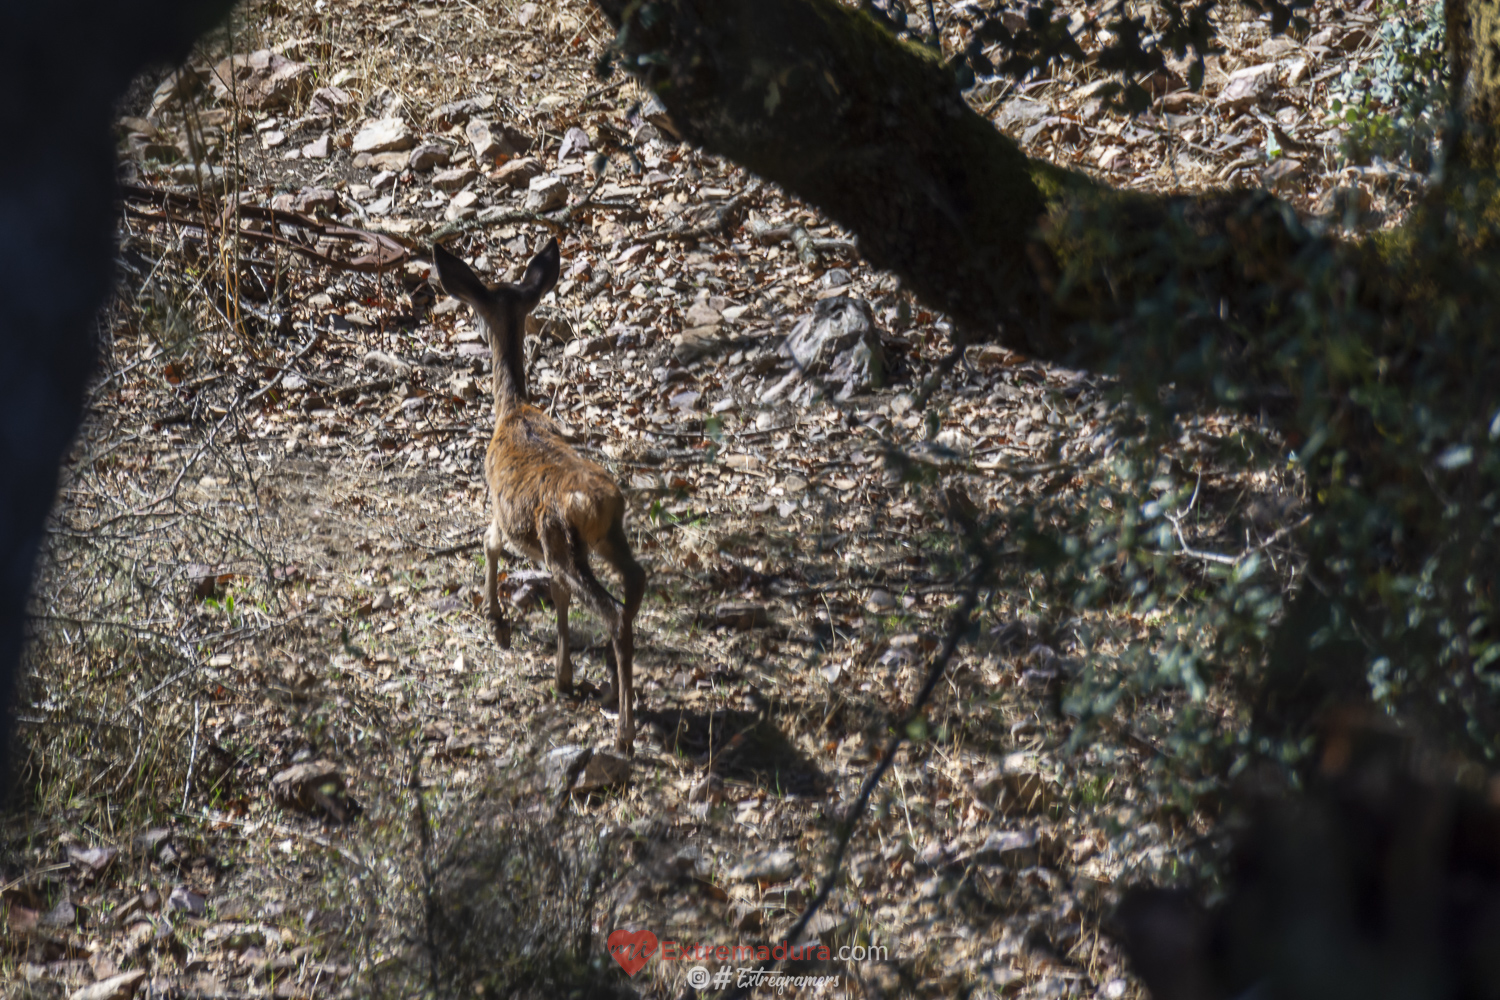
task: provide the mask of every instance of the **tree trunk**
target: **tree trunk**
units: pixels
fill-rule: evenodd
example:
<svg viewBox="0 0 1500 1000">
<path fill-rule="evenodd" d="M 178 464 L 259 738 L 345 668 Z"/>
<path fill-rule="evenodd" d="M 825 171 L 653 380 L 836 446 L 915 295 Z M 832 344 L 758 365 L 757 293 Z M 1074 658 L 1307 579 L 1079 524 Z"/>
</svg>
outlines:
<svg viewBox="0 0 1500 1000">
<path fill-rule="evenodd" d="M 1463 165 L 1493 170 L 1497 165 L 1496 135 L 1500 135 L 1500 0 L 1445 0 L 1446 33 L 1451 85 L 1457 113 L 1457 135 L 1450 137 L 1456 155 Z"/>
<path fill-rule="evenodd" d="M 1169 374 L 1181 392 L 1253 404 L 1285 376 L 1241 334 L 1263 314 L 1286 314 L 1284 298 L 1297 293 L 1304 275 L 1303 257 L 1329 252 L 1332 245 L 1307 233 L 1287 207 L 1261 193 L 1244 191 L 1194 198 L 1161 198 L 1111 190 L 1079 174 L 1031 159 L 962 100 L 952 72 L 927 48 L 898 40 L 864 14 L 831 0 L 595 0 L 617 27 L 626 64 L 662 99 L 685 138 L 705 150 L 726 156 L 816 206 L 859 236 L 861 255 L 875 266 L 896 272 L 923 302 L 950 315 L 974 339 L 994 339 L 1022 353 L 1083 368 L 1137 375 L 1153 386 Z M 1183 305 L 1183 315 L 1140 319 L 1138 303 L 1165 288 L 1181 289 L 1207 308 Z M 1226 365 L 1251 388 L 1225 386 Z"/>
</svg>

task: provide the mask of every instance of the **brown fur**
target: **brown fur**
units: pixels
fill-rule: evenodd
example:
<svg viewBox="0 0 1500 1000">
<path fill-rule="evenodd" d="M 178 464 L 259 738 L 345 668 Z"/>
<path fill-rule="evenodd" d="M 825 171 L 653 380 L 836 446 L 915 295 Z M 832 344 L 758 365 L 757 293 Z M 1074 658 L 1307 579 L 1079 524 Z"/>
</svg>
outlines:
<svg viewBox="0 0 1500 1000">
<path fill-rule="evenodd" d="M 433 248 L 437 273 L 445 291 L 472 306 L 489 339 L 494 362 L 496 428 L 486 453 L 485 475 L 491 494 L 492 517 L 484 542 L 486 561 L 486 611 L 501 645 L 509 644 L 509 626 L 500 610 L 497 591 L 498 558 L 507 545 L 542 565 L 552 573 L 552 595 L 558 619 L 557 686 L 564 693 L 573 687 L 567 619 L 570 600 L 576 598 L 604 621 L 610 632 L 618 672 L 612 691 L 619 704 L 618 749 L 629 754 L 633 747 L 633 623 L 645 590 L 645 573 L 633 558 L 623 526 L 625 503 L 617 484 L 602 467 L 577 455 L 550 417 L 529 403 L 521 348 L 525 317 L 557 280 L 559 265 L 557 244 L 553 240 L 530 264 L 521 284 L 489 288 L 461 261 L 440 247 Z M 624 588 L 624 602 L 615 600 L 595 577 L 587 557 L 596 553 L 619 574 Z"/>
</svg>

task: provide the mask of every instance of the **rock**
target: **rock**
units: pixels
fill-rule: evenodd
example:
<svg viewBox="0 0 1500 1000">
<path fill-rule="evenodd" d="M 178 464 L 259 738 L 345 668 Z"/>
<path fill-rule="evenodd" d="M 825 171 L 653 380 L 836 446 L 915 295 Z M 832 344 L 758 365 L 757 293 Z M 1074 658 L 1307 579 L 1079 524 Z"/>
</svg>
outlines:
<svg viewBox="0 0 1500 1000">
<path fill-rule="evenodd" d="M 639 112 L 642 119 L 659 130 L 668 134 L 675 140 L 681 141 L 681 134 L 671 119 L 664 104 L 654 92 L 648 90 L 645 99 L 642 103 Z"/>
<path fill-rule="evenodd" d="M 465 129 L 465 133 L 471 145 L 476 161 L 482 164 L 491 163 L 503 156 L 515 156 L 524 153 L 532 143 L 531 138 L 513 127 L 501 124 L 493 124 L 482 119 L 475 118 L 469 121 Z"/>
<path fill-rule="evenodd" d="M 691 304 L 684 318 L 685 325 L 689 327 L 705 327 L 720 323 L 723 317 L 720 310 L 713 308 L 707 301 L 699 300 Z"/>
<path fill-rule="evenodd" d="M 559 794 L 569 789 L 592 757 L 593 749 L 575 745 L 568 745 L 551 749 L 543 759 L 543 774 L 547 787 L 554 792 Z"/>
<path fill-rule="evenodd" d="M 457 191 L 465 187 L 478 177 L 478 172 L 472 168 L 466 167 L 461 167 L 441 170 L 432 177 L 431 184 L 436 189 L 450 192 Z"/>
<path fill-rule="evenodd" d="M 1036 865 L 1039 859 L 1039 839 L 1035 831 L 996 831 L 991 833 L 968 860 L 983 863 L 1000 863 L 1012 868 L 1024 868 Z"/>
<path fill-rule="evenodd" d="M 591 150 L 591 142 L 586 131 L 576 126 L 572 126 L 566 132 L 558 150 L 557 159 L 561 162 L 571 157 Z"/>
<path fill-rule="evenodd" d="M 811 314 L 800 319 L 783 346 L 783 352 L 791 356 L 803 374 L 818 377 L 840 386 L 837 395 L 841 400 L 883 384 L 885 363 L 883 350 L 870 307 L 863 299 L 847 296 L 819 300 Z"/>
<path fill-rule="evenodd" d="M 695 390 L 686 390 L 669 396 L 668 404 L 671 409 L 682 411 L 687 411 L 699 408 L 702 398 L 702 394 Z"/>
<path fill-rule="evenodd" d="M 357 805 L 347 796 L 344 777 L 337 766 L 330 761 L 319 760 L 294 765 L 274 775 L 271 780 L 271 791 L 276 802 L 284 807 L 310 813 L 321 812 L 341 822 L 345 821 L 357 811 Z"/>
<path fill-rule="evenodd" d="M 412 366 L 405 361 L 387 352 L 375 351 L 366 352 L 362 360 L 364 367 L 368 370 L 384 369 L 398 375 L 404 375 L 410 372 Z"/>
<path fill-rule="evenodd" d="M 769 623 L 768 611 L 763 605 L 747 602 L 727 602 L 718 604 L 714 611 L 714 621 L 716 626 L 732 628 L 738 631 L 746 631 L 756 628 L 766 627 Z"/>
<path fill-rule="evenodd" d="M 1052 112 L 1049 106 L 1040 102 L 1021 97 L 1017 97 L 1006 101 L 995 115 L 993 120 L 998 128 L 1008 131 L 1021 129 L 1043 119 Z"/>
<path fill-rule="evenodd" d="M 494 95 L 481 95 L 477 97 L 443 104 L 433 110 L 428 117 L 428 122 L 436 128 L 445 128 L 466 123 L 474 116 L 489 111 L 494 105 Z"/>
<path fill-rule="evenodd" d="M 471 376 L 465 375 L 458 375 L 449 380 L 449 389 L 455 397 L 468 401 L 478 398 L 481 393 L 477 384 Z"/>
<path fill-rule="evenodd" d="M 554 175 L 543 175 L 533 178 L 528 185 L 528 193 L 525 204 L 527 210 L 536 212 L 549 211 L 560 207 L 568 201 L 568 189 L 562 179 Z"/>
<path fill-rule="evenodd" d="M 689 364 L 701 358 L 720 352 L 726 348 L 726 343 L 719 339 L 719 326 L 703 326 L 685 330 L 671 338 L 673 356 L 683 364 Z"/>
<path fill-rule="evenodd" d="M 241 107 L 263 110 L 286 108 L 299 101 L 310 87 L 314 77 L 314 68 L 309 64 L 296 62 L 269 50 L 261 50 L 248 54 L 238 54 L 221 60 L 209 75 L 218 100 L 234 99 Z"/>
<path fill-rule="evenodd" d="M 1237 70 L 1231 74 L 1225 87 L 1218 100 L 1218 104 L 1231 108 L 1242 108 L 1255 104 L 1261 97 L 1266 96 L 1271 92 L 1276 82 L 1277 67 L 1275 63 L 1266 63 Z"/>
<path fill-rule="evenodd" d="M 385 118 L 368 121 L 364 124 L 354 138 L 351 148 L 352 153 L 372 153 L 405 150 L 412 148 L 416 143 L 416 138 L 404 120 L 397 118 Z"/>
<path fill-rule="evenodd" d="M 727 877 L 733 881 L 784 882 L 793 877 L 798 871 L 795 854 L 789 849 L 781 848 L 751 855 L 728 871 Z"/>
<path fill-rule="evenodd" d="M 488 176 L 496 183 L 515 188 L 527 186 L 531 180 L 545 173 L 545 167 L 539 159 L 532 157 L 514 158 L 501 165 Z"/>
<path fill-rule="evenodd" d="M 332 215 L 341 209 L 341 202 L 338 193 L 332 189 L 319 187 L 304 187 L 297 195 L 294 204 L 294 210 L 300 213 L 321 212 Z"/>
<path fill-rule="evenodd" d="M 871 591 L 870 595 L 866 602 L 866 610 L 873 614 L 882 614 L 894 610 L 896 606 L 895 598 L 886 590 L 877 588 Z"/>
<path fill-rule="evenodd" d="M 1276 160 L 1261 174 L 1262 183 L 1271 190 L 1278 190 L 1292 187 L 1303 178 L 1305 172 L 1302 164 L 1299 160 L 1282 157 Z"/>
<path fill-rule="evenodd" d="M 410 154 L 402 151 L 394 151 L 375 154 L 370 159 L 370 166 L 381 172 L 398 173 L 406 169 L 410 159 Z M 372 181 L 372 185 L 378 188 L 382 185 Z"/>
<path fill-rule="evenodd" d="M 411 153 L 409 161 L 410 168 L 414 170 L 425 170 L 444 165 L 450 160 L 451 151 L 447 145 L 442 143 L 432 142 L 417 146 Z"/>
<path fill-rule="evenodd" d="M 713 803 L 723 800 L 723 781 L 718 775 L 710 773 L 699 780 L 691 787 L 688 796 L 688 801 L 692 803 Z"/>
<path fill-rule="evenodd" d="M 624 785 L 629 780 L 630 766 L 628 759 L 606 751 L 596 751 L 586 765 L 581 776 L 573 788 L 574 793 L 587 793 Z"/>
<path fill-rule="evenodd" d="M 186 886 L 178 885 L 170 893 L 167 902 L 170 909 L 187 915 L 191 917 L 203 917 L 206 911 L 206 901 L 204 897 L 189 890 Z"/>
<path fill-rule="evenodd" d="M 377 191 L 393 186 L 397 177 L 392 171 L 386 170 L 382 170 L 374 175 L 370 180 L 369 187 Z"/>
<path fill-rule="evenodd" d="M 304 158 L 313 159 L 325 159 L 331 154 L 331 138 L 327 133 L 319 138 L 301 147 L 301 154 Z"/>
<path fill-rule="evenodd" d="M 68 860 L 87 878 L 96 877 L 111 866 L 118 854 L 118 849 L 111 847 L 80 848 L 75 846 L 68 846 L 67 851 Z"/>
<path fill-rule="evenodd" d="M 351 104 L 352 99 L 347 92 L 336 86 L 323 86 L 314 91 L 309 101 L 308 110 L 309 114 L 336 116 L 341 114 Z"/>
<path fill-rule="evenodd" d="M 146 971 L 137 969 L 108 978 L 79 989 L 70 995 L 70 1000 L 127 1000 L 134 996 L 140 984 L 144 982 L 148 975 Z"/>
</svg>

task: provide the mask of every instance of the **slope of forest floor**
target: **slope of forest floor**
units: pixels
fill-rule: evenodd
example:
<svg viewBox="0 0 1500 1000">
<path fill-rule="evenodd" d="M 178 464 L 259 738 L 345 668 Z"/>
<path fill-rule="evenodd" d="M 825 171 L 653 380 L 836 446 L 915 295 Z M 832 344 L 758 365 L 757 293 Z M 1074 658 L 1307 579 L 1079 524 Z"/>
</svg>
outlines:
<svg viewBox="0 0 1500 1000">
<path fill-rule="evenodd" d="M 949 351 L 948 325 L 862 261 L 850 236 L 778 190 L 676 142 L 633 84 L 594 78 L 608 29 L 583 0 L 512 3 L 272 0 L 248 4 L 182 73 L 145 78 L 122 108 L 121 281 L 83 434 L 68 465 L 38 591 L 22 718 L 25 802 L 5 823 L 3 979 L 47 998 L 123 975 L 111 996 L 353 996 L 403 988 L 433 954 L 502 966 L 592 935 L 583 973 L 651 997 L 682 996 L 690 961 L 653 960 L 631 979 L 612 965 L 602 941 L 614 928 L 647 928 L 665 942 L 776 942 L 817 888 L 835 827 L 920 686 L 973 570 L 951 511 L 1032 510 L 1041 525 L 1087 510 L 1137 418 L 1103 380 L 971 346 L 925 405 L 918 397 Z M 927 713 L 927 732 L 903 748 L 854 838 L 842 881 L 812 931 L 821 943 L 884 948 L 870 961 L 825 964 L 809 996 L 1139 996 L 1103 924 L 1122 886 L 1175 879 L 1194 864 L 1216 817 L 1193 796 L 1173 797 L 1163 736 L 1188 694 L 1120 706 L 1111 724 L 1077 742 L 1060 694 L 1086 659 L 1099 665 L 1148 634 L 1151 621 L 1122 615 L 1090 622 L 1089 643 L 1014 545 Z M 582 611 L 571 619 L 582 694 L 562 698 L 552 687 L 553 620 L 545 582 L 529 563 L 508 562 L 502 584 L 518 627 L 510 650 L 495 647 L 481 613 L 490 360 L 467 311 L 427 282 L 434 233 L 491 279 L 513 278 L 551 234 L 561 241 L 564 278 L 538 311 L 527 360 L 533 398 L 628 489 L 628 534 L 651 583 L 637 629 L 641 733 L 628 785 L 558 798 L 546 765 L 562 747 L 610 745 L 602 629 Z M 1201 96 L 1167 79 L 1156 113 L 1131 121 L 1104 108 L 1088 71 L 1020 87 L 981 84 L 971 101 L 1033 154 L 1150 191 L 1266 183 L 1308 214 L 1355 203 L 1363 226 L 1398 220 L 1409 177 L 1389 168 L 1338 168 L 1338 131 L 1328 124 L 1328 85 L 1379 47 L 1377 11 L 1319 2 L 1305 43 L 1229 11 Z M 1188 422 L 1164 463 L 1202 485 L 1182 524 L 1185 559 L 1262 550 L 1286 583 L 1297 565 L 1282 539 L 1300 501 L 1288 471 L 1230 472 L 1216 457 L 1259 428 L 1212 414 Z M 781 342 L 821 300 L 864 299 L 879 331 L 888 384 L 840 397 L 797 373 Z M 441 924 L 464 906 L 491 905 L 522 931 Z M 487 849 L 504 857 L 495 900 L 464 879 Z M 1210 689 L 1191 708 L 1232 720 L 1244 707 Z M 485 142 L 511 151 L 481 163 Z"/>
</svg>

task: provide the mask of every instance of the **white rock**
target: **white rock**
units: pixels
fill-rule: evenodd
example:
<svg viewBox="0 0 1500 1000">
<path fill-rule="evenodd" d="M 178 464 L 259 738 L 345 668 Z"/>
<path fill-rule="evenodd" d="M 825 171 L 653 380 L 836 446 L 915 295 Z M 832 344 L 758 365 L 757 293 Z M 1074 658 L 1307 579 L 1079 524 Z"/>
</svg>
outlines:
<svg viewBox="0 0 1500 1000">
<path fill-rule="evenodd" d="M 566 203 L 568 198 L 568 189 L 562 179 L 552 175 L 543 175 L 532 179 L 529 183 L 525 208 L 530 211 L 548 211 L 560 207 Z"/>
<path fill-rule="evenodd" d="M 354 138 L 351 148 L 353 153 L 373 153 L 411 149 L 417 140 L 404 120 L 397 118 L 386 118 L 368 121 L 364 124 Z"/>
</svg>

